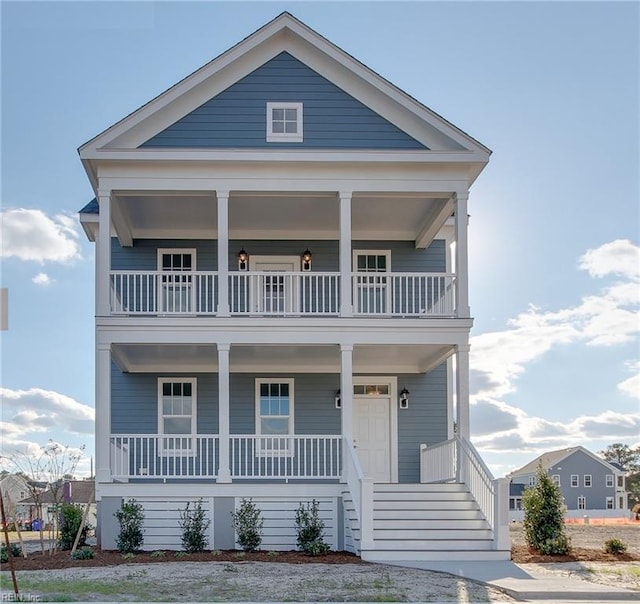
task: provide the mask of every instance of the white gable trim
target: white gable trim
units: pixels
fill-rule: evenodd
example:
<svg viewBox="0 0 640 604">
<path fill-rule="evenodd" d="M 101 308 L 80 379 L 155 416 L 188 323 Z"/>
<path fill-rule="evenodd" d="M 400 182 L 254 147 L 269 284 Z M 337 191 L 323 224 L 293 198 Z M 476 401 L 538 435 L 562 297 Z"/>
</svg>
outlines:
<svg viewBox="0 0 640 604">
<path fill-rule="evenodd" d="M 439 136 L 450 139 L 463 151 L 477 151 L 487 162 L 490 150 L 402 91 L 287 13 L 284 13 L 247 38 L 80 147 L 79 152 L 82 159 L 90 158 L 96 150 L 107 147 L 114 149 L 134 149 L 147 140 L 280 53 L 286 51 L 294 56 L 430 148 Z"/>
</svg>

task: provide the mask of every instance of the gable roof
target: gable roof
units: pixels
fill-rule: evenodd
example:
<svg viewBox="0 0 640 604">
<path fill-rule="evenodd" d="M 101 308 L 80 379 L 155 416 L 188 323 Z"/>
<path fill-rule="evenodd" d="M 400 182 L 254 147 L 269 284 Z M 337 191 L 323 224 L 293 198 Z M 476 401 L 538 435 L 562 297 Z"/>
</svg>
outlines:
<svg viewBox="0 0 640 604">
<path fill-rule="evenodd" d="M 280 53 L 286 51 L 353 97 L 433 151 L 458 152 L 465 153 L 464 161 L 474 162 L 482 166 L 488 161 L 489 149 L 335 45 L 287 12 L 283 13 L 237 44 L 81 146 L 78 151 L 95 187 L 95 172 L 90 160 L 113 157 L 115 152 L 138 150 L 139 146 Z M 146 157 L 152 152 L 145 149 Z"/>
<path fill-rule="evenodd" d="M 69 500 L 73 503 L 89 503 L 90 499 L 94 498 L 95 494 L 95 484 L 94 480 L 70 480 L 65 482 L 63 489 L 59 491 L 59 495 L 64 494 L 66 499 L 67 492 Z M 41 503 L 46 504 L 51 504 L 56 503 L 53 491 L 50 489 L 40 494 L 39 498 Z M 22 504 L 34 504 L 36 503 L 33 497 L 29 497 L 19 502 Z"/>
<path fill-rule="evenodd" d="M 581 452 L 589 456 L 606 467 L 613 473 L 621 473 L 616 467 L 594 454 L 587 449 L 581 446 L 577 446 L 546 452 L 536 458 L 522 467 L 508 474 L 509 478 L 529 474 L 535 474 L 539 463 L 542 463 L 543 468 L 547 470 L 577 452 Z"/>
</svg>

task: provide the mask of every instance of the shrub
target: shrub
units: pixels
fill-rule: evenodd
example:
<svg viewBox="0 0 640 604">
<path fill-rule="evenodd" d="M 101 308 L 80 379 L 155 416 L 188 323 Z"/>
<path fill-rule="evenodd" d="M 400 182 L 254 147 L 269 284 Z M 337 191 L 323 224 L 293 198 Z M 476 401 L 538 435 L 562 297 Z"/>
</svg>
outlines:
<svg viewBox="0 0 640 604">
<path fill-rule="evenodd" d="M 605 552 L 611 554 L 616 554 L 614 555 L 625 553 L 627 550 L 627 545 L 621 540 L 616 538 L 612 538 L 605 542 Z"/>
<path fill-rule="evenodd" d="M 5 542 L 0 545 L 0 562 L 4 563 L 8 563 L 8 553 Z M 13 557 L 18 557 L 22 556 L 22 549 L 18 544 L 12 543 L 10 546 L 10 551 Z"/>
<path fill-rule="evenodd" d="M 258 549 L 262 541 L 262 533 L 263 521 L 260 511 L 251 500 L 243 498 L 241 505 L 237 512 L 231 512 L 233 527 L 237 534 L 237 541 L 244 551 L 254 551 Z"/>
<path fill-rule="evenodd" d="M 523 525 L 527 544 L 542 554 L 553 555 L 567 554 L 570 550 L 570 542 L 564 531 L 563 507 L 562 498 L 559 488 L 539 463 L 536 476 L 536 483 L 534 487 L 526 488 L 523 494 L 523 506 L 525 513 Z"/>
<path fill-rule="evenodd" d="M 200 498 L 194 505 L 192 510 L 190 510 L 190 502 L 188 502 L 185 509 L 179 511 L 180 517 L 180 526 L 182 530 L 182 542 L 183 548 L 186 552 L 191 553 L 201 552 L 206 549 L 208 542 L 206 532 L 210 525 L 210 520 L 206 518 L 206 513 L 202 506 L 202 501 Z"/>
<path fill-rule="evenodd" d="M 61 550 L 71 550 L 72 548 L 81 523 L 84 510 L 80 505 L 68 503 L 62 504 L 60 515 L 60 533 L 58 545 Z M 86 545 L 86 540 L 91 527 L 85 524 L 82 530 L 78 544 L 79 547 Z"/>
<path fill-rule="evenodd" d="M 84 560 L 93 559 L 95 555 L 94 551 L 91 549 L 79 549 L 71 554 L 71 558 L 75 560 Z"/>
<path fill-rule="evenodd" d="M 133 499 L 128 502 L 123 501 L 120 508 L 114 515 L 120 523 L 120 530 L 116 542 L 119 551 L 125 554 L 132 553 L 140 549 L 144 540 L 143 532 L 144 512 L 142 506 Z"/>
<path fill-rule="evenodd" d="M 162 558 L 166 557 L 166 552 L 163 550 L 156 550 L 151 553 L 151 557 L 154 558 Z"/>
<path fill-rule="evenodd" d="M 315 499 L 305 505 L 301 502 L 296 511 L 295 521 L 297 533 L 297 544 L 300 549 L 309 555 L 315 556 L 325 554 L 329 551 L 329 547 L 323 540 L 324 523 L 319 516 L 319 504 Z"/>
</svg>

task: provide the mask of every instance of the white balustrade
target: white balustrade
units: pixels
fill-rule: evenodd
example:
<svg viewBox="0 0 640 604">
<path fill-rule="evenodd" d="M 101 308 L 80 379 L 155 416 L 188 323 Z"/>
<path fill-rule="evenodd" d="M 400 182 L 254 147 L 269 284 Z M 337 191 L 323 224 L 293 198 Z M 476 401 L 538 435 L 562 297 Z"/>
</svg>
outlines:
<svg viewBox="0 0 640 604">
<path fill-rule="evenodd" d="M 341 435 L 302 435 L 280 436 L 232 435 L 230 439 L 230 462 L 232 478 L 249 479 L 339 479 L 341 472 Z"/>
<path fill-rule="evenodd" d="M 185 314 L 214 315 L 217 308 L 217 273 L 201 271 L 112 271 L 110 277 L 111 310 L 113 314 L 142 314 L 181 315 Z"/>
<path fill-rule="evenodd" d="M 349 440 L 345 437 L 343 443 L 344 451 L 344 464 L 343 481 L 347 483 L 354 506 L 357 518 L 360 524 L 360 549 L 373 549 L 373 480 L 365 477 L 358 458 L 355 449 Z"/>
<path fill-rule="evenodd" d="M 382 315 L 415 317 L 434 316 L 450 317 L 455 315 L 455 275 L 442 273 L 401 273 L 379 272 L 357 272 L 352 274 L 354 314 L 376 316 Z"/>
<path fill-rule="evenodd" d="M 273 272 L 234 272 L 229 275 L 229 298 L 231 314 L 254 314 L 270 316 L 325 315 L 339 315 L 339 273 L 303 272 Z"/>
<path fill-rule="evenodd" d="M 217 457 L 218 435 L 167 435 L 115 434 L 110 436 L 111 466 L 111 473 L 114 479 L 153 478 L 190 478 L 194 477 L 209 478 L 215 477 L 217 472 Z"/>
<path fill-rule="evenodd" d="M 420 450 L 420 481 L 423 483 L 433 483 L 446 482 L 455 480 L 457 476 L 456 465 L 456 442 L 454 438 L 450 440 L 441 442 L 431 446 L 421 445 Z"/>
</svg>

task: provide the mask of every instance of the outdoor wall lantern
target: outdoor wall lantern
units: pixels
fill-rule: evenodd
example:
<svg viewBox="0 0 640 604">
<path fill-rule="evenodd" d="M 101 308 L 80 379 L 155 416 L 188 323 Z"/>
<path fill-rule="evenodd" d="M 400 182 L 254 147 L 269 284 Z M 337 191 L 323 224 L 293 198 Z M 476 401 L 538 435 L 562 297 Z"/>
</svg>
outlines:
<svg viewBox="0 0 640 604">
<path fill-rule="evenodd" d="M 301 257 L 302 263 L 302 270 L 305 271 L 311 271 L 312 254 L 308 248 L 302 253 Z"/>
<path fill-rule="evenodd" d="M 404 409 L 408 408 L 409 404 L 409 396 L 410 392 L 404 387 L 401 391 L 399 395 L 399 408 Z"/>
<path fill-rule="evenodd" d="M 336 408 L 339 409 L 341 408 L 341 391 L 342 390 L 338 389 L 335 394 L 335 400 L 334 398 Z"/>
<path fill-rule="evenodd" d="M 241 271 L 246 271 L 248 268 L 248 264 L 249 256 L 247 252 L 243 248 L 239 251 L 238 256 L 238 269 Z"/>
</svg>

